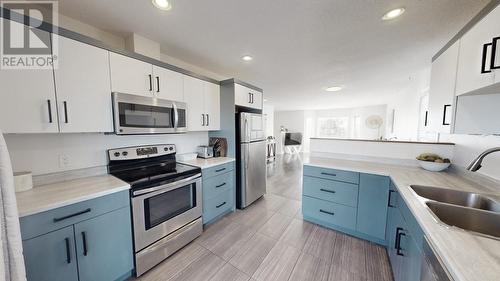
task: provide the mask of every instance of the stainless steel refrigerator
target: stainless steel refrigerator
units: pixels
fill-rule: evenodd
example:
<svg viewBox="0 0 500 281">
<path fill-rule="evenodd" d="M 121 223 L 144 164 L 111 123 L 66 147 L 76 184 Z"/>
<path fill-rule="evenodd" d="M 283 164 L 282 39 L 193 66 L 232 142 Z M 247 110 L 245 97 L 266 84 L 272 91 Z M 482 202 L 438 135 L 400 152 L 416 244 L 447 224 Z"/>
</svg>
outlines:
<svg viewBox="0 0 500 281">
<path fill-rule="evenodd" d="M 240 112 L 237 116 L 238 126 L 237 135 L 238 139 L 237 148 L 237 207 L 241 209 L 245 208 L 266 193 L 266 139 L 264 129 L 264 119 L 262 114 Z"/>
</svg>

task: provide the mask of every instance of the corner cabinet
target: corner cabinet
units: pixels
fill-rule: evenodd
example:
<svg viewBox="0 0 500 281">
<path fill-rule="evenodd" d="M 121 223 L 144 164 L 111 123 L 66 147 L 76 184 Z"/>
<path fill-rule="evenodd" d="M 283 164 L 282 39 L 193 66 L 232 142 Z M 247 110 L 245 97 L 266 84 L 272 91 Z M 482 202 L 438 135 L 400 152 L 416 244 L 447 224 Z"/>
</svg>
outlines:
<svg viewBox="0 0 500 281">
<path fill-rule="evenodd" d="M 220 87 L 219 85 L 208 82 L 189 76 L 184 76 L 184 98 L 188 108 L 188 131 L 201 131 L 220 130 Z"/>
<path fill-rule="evenodd" d="M 457 70 L 459 51 L 459 41 L 457 41 L 448 49 L 435 60 L 432 64 L 429 100 L 429 110 L 427 118 L 427 125 L 429 131 L 441 133 L 451 133 L 451 121 L 453 113 L 452 109 L 454 101 Z"/>
<path fill-rule="evenodd" d="M 395 281 L 420 281 L 421 272 L 423 232 L 401 197 L 399 195 L 395 187 L 391 183 L 391 199 L 388 214 L 388 218 L 386 235 L 388 243 L 387 249 L 392 268 Z"/>
<path fill-rule="evenodd" d="M 124 280 L 131 276 L 134 268 L 133 263 L 132 236 L 128 190 L 63 207 L 29 216 L 20 219 L 27 279 L 31 281 L 95 281 Z"/>
</svg>

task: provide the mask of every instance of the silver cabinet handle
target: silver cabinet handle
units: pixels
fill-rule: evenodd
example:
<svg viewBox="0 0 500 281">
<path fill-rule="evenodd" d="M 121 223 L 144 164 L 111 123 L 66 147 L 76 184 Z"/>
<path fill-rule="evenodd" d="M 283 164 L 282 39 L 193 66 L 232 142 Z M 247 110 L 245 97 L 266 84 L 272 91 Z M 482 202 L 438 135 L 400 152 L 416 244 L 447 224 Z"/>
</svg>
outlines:
<svg viewBox="0 0 500 281">
<path fill-rule="evenodd" d="M 201 114 L 202 116 L 202 126 L 205 126 L 205 114 Z"/>
</svg>

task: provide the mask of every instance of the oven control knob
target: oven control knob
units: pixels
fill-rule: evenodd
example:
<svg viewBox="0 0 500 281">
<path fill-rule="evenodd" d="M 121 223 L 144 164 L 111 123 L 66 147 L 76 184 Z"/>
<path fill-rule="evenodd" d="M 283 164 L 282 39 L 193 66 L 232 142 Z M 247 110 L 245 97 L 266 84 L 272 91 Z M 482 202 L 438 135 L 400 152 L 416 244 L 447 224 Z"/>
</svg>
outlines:
<svg viewBox="0 0 500 281">
<path fill-rule="evenodd" d="M 173 149 L 173 147 L 170 147 L 169 150 L 172 151 Z"/>
<path fill-rule="evenodd" d="M 127 156 L 128 154 L 128 152 L 127 151 L 123 151 L 122 154 L 123 156 Z"/>
<path fill-rule="evenodd" d="M 166 147 L 165 146 L 164 151 L 168 151 L 168 147 Z"/>
<path fill-rule="evenodd" d="M 115 157 L 119 157 L 120 156 L 120 152 L 115 152 L 114 155 Z"/>
</svg>

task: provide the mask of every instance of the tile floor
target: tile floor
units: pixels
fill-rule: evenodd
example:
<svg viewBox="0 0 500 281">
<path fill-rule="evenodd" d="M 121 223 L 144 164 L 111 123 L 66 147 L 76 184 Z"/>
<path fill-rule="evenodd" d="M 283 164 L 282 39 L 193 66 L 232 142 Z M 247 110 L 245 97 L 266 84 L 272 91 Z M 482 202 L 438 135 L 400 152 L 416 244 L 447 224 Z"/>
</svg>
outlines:
<svg viewBox="0 0 500 281">
<path fill-rule="evenodd" d="M 392 281 L 392 273 L 386 252 L 383 247 L 355 238 L 303 221 L 300 210 L 302 169 L 302 155 L 287 155 L 278 158 L 276 162 L 268 166 L 268 178 L 267 195 L 243 211 L 238 210 L 208 227 L 200 237 L 137 280 L 144 281 L 184 280 L 189 281 L 206 280 L 221 281 L 276 280 L 365 281 Z"/>
</svg>

